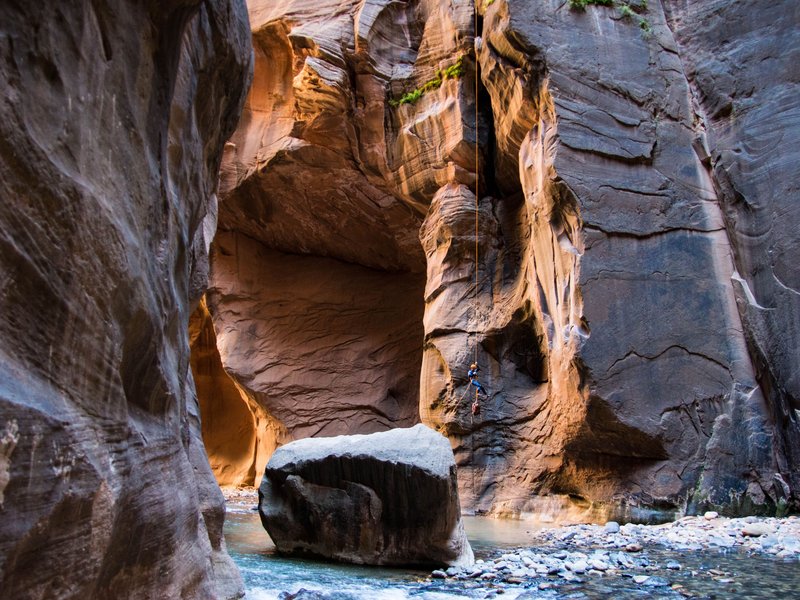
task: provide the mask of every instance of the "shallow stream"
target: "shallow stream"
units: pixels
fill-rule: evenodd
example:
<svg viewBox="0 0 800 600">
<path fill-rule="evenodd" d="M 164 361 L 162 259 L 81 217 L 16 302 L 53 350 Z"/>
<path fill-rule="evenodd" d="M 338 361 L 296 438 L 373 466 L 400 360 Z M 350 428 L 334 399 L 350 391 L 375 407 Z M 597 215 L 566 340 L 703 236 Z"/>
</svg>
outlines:
<svg viewBox="0 0 800 600">
<path fill-rule="evenodd" d="M 229 504 L 225 532 L 229 552 L 243 574 L 248 600 L 279 599 L 284 591 L 293 594 L 302 589 L 322 592 L 324 600 L 407 600 L 451 600 L 457 598 L 488 598 L 529 600 L 551 598 L 590 599 L 613 598 L 701 598 L 705 599 L 742 598 L 786 599 L 800 598 L 800 562 L 795 559 L 782 559 L 736 551 L 705 550 L 692 552 L 669 550 L 659 546 L 647 546 L 642 554 L 650 564 L 647 568 L 650 585 L 636 584 L 631 573 L 612 575 L 586 575 L 569 582 L 555 575 L 541 577 L 520 585 L 476 580 L 463 581 L 430 579 L 430 572 L 334 564 L 279 556 L 262 526 L 257 512 L 249 506 Z M 531 546 L 531 524 L 523 521 L 501 520 L 478 517 L 465 517 L 465 526 L 477 558 L 488 559 L 514 549 Z M 676 560 L 681 566 L 680 570 L 667 569 L 666 564 Z M 543 591 L 540 586 L 553 586 Z"/>
</svg>

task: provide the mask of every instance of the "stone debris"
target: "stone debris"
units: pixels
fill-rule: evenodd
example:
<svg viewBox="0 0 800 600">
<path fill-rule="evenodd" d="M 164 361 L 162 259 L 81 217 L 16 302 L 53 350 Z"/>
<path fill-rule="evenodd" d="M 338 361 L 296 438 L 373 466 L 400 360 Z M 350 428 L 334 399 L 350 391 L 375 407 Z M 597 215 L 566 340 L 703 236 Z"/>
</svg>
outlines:
<svg viewBox="0 0 800 600">
<path fill-rule="evenodd" d="M 669 587 L 680 593 L 684 586 L 669 580 L 685 567 L 675 558 L 662 563 L 652 558 L 648 550 L 666 549 L 677 552 L 692 551 L 736 550 L 800 560 L 800 517 L 776 518 L 729 518 L 708 513 L 699 517 L 687 517 L 662 525 L 645 525 L 627 524 L 619 526 L 579 525 L 531 531 L 531 546 L 487 560 L 480 559 L 469 569 L 454 567 L 436 573 L 456 582 L 474 578 L 483 585 L 519 585 L 546 590 L 565 583 L 582 583 L 589 578 L 606 577 L 625 577 L 641 588 Z M 711 568 L 703 573 L 719 583 L 735 582 L 733 573 Z M 689 569 L 694 577 L 700 572 Z"/>
</svg>

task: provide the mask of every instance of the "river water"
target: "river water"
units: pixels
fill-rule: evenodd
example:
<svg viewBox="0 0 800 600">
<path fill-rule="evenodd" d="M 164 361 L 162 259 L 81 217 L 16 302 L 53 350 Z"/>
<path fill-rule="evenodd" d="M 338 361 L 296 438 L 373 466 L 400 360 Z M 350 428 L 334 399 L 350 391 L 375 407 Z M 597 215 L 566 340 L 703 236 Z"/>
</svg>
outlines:
<svg viewBox="0 0 800 600">
<path fill-rule="evenodd" d="M 570 583 L 556 576 L 547 576 L 519 585 L 477 581 L 430 580 L 430 572 L 335 564 L 279 556 L 252 506 L 229 504 L 225 528 L 228 550 L 243 574 L 248 600 L 278 600 L 282 593 L 294 594 L 303 589 L 321 592 L 326 600 L 439 600 L 496 598 L 500 600 L 564 599 L 641 598 L 700 598 L 704 599 L 745 598 L 778 600 L 800 598 L 800 562 L 733 551 L 706 550 L 691 552 L 676 552 L 658 546 L 645 548 L 645 552 L 652 564 L 647 573 L 664 582 L 659 588 L 636 584 L 630 573 L 613 576 L 586 576 Z M 523 521 L 501 520 L 479 517 L 464 517 L 465 527 L 477 558 L 488 559 L 517 548 L 530 546 L 531 524 Z M 673 560 L 682 564 L 679 571 L 659 567 Z M 553 588 L 540 591 L 539 583 Z"/>
</svg>

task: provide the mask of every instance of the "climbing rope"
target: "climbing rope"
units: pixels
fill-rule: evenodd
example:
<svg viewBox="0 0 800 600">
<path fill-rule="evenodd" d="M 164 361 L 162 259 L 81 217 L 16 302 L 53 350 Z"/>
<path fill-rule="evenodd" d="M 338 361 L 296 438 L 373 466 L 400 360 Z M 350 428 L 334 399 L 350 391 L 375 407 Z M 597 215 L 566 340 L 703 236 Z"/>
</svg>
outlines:
<svg viewBox="0 0 800 600">
<path fill-rule="evenodd" d="M 474 215 L 475 235 L 474 269 L 475 277 L 473 314 L 475 331 L 473 340 L 474 346 L 474 364 L 478 365 L 478 343 L 477 338 L 479 303 L 478 293 L 479 283 L 479 196 L 480 192 L 479 187 L 480 182 L 479 177 L 479 74 L 478 37 L 479 32 L 478 25 L 479 21 L 478 16 L 478 0 L 474 1 L 474 35 L 473 42 L 475 58 L 475 88 L 474 92 L 475 114 L 475 193 Z M 472 479 L 472 489 L 474 501 L 477 505 L 478 498 L 475 483 L 476 462 L 475 458 L 474 406 L 477 406 L 479 390 L 477 386 L 472 386 L 471 380 L 469 385 L 475 388 L 474 403 L 470 410 L 471 418 L 471 424 L 470 429 L 471 433 Z"/>
<path fill-rule="evenodd" d="M 478 364 L 478 353 L 477 332 L 479 305 L 478 293 L 479 281 L 479 241 L 479 183 L 479 67 L 478 46 L 477 42 L 479 33 L 478 26 L 478 0 L 476 0 L 474 6 L 474 35 L 475 69 L 475 132 L 476 137 L 475 144 L 475 197 L 474 214 L 475 236 L 474 270 L 475 274 L 474 301 L 474 321 L 476 329 L 474 343 L 474 363 Z M 476 387 L 476 402 L 478 395 L 478 391 Z"/>
</svg>

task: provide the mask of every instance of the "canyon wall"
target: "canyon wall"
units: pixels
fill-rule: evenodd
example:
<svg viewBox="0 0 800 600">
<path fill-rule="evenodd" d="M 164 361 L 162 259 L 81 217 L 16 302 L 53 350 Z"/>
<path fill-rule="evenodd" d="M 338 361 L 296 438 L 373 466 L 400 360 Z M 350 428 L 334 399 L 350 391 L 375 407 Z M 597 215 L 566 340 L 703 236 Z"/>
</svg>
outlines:
<svg viewBox="0 0 800 600">
<path fill-rule="evenodd" d="M 795 386 L 797 359 L 796 226 L 796 101 L 797 8 L 786 0 L 764 10 L 721 2 L 639 1 L 575 9 L 562 0 L 500 0 L 480 3 L 476 20 L 472 2 L 362 0 L 328 1 L 287 0 L 250 3 L 257 73 L 242 120 L 225 151 L 219 219 L 221 233 L 213 245 L 207 308 L 220 357 L 214 369 L 225 370 L 249 414 L 254 449 L 241 468 L 257 478 L 269 449 L 289 439 L 406 426 L 418 418 L 449 436 L 458 462 L 463 508 L 502 514 L 578 509 L 696 511 L 713 506 L 732 511 L 778 511 L 799 505 L 800 429 Z M 480 380 L 488 390 L 475 411 L 466 372 L 473 359 L 481 365 Z"/>
<path fill-rule="evenodd" d="M 250 34 L 244 2 L 219 0 L 147 3 L 104 0 L 61 3 L 1 3 L 0 8 L 0 258 L 0 558 L 0 589 L 6 598 L 231 598 L 243 595 L 241 577 L 226 552 L 222 531 L 224 503 L 206 459 L 189 362 L 187 328 L 190 311 L 204 290 L 216 192 L 222 150 L 239 117 L 251 67 Z"/>
</svg>

